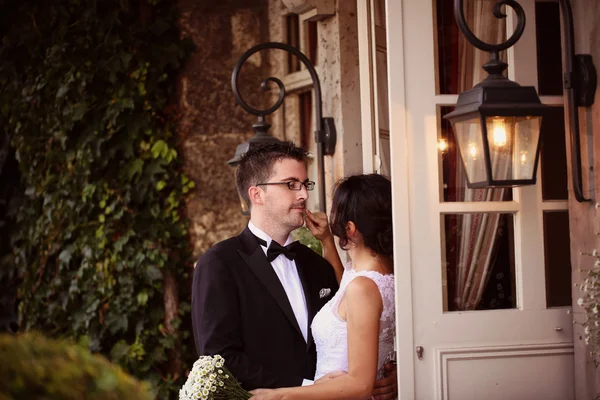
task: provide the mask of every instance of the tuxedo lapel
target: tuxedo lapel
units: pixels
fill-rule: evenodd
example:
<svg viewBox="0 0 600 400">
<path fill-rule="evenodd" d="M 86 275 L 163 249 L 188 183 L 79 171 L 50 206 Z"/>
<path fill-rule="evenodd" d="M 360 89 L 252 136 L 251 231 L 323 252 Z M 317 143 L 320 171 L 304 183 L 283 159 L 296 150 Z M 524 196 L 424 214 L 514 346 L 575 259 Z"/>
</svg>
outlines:
<svg viewBox="0 0 600 400">
<path fill-rule="evenodd" d="M 311 284 L 310 274 L 307 269 L 308 260 L 304 251 L 299 251 L 295 261 L 298 272 L 302 285 L 307 306 L 308 316 L 308 335 L 307 346 L 309 347 L 313 342 L 312 331 L 310 326 L 314 317 L 318 311 L 317 306 L 317 302 L 312 292 L 314 291 Z"/>
<path fill-rule="evenodd" d="M 246 254 L 242 251 L 238 250 L 240 255 L 277 303 L 289 321 L 301 336 L 303 336 L 290 303 L 283 287 L 272 266 L 267 259 L 261 247 L 258 244 L 251 254 Z"/>
</svg>

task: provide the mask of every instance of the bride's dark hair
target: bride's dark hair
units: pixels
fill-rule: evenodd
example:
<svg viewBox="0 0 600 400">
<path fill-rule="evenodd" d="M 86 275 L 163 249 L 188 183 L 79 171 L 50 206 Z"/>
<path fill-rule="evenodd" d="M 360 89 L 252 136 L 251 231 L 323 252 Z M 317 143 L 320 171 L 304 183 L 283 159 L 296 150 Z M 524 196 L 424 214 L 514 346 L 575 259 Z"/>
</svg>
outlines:
<svg viewBox="0 0 600 400">
<path fill-rule="evenodd" d="M 341 247 L 345 248 L 349 241 L 346 231 L 347 222 L 352 221 L 362 236 L 365 246 L 382 256 L 393 257 L 392 210 L 391 184 L 389 179 L 379 174 L 367 174 L 350 176 L 339 181 L 336 185 L 332 206 L 330 226 L 333 234 L 339 238 Z"/>
</svg>

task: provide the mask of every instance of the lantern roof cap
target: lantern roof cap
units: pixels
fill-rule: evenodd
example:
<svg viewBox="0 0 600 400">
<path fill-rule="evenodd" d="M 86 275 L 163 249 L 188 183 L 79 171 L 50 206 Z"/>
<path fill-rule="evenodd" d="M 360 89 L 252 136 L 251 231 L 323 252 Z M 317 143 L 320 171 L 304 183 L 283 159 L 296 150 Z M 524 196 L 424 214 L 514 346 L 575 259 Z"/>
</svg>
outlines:
<svg viewBox="0 0 600 400">
<path fill-rule="evenodd" d="M 517 83 L 510 80 L 501 75 L 493 74 L 467 92 L 463 92 L 459 95 L 455 109 L 450 113 L 446 114 L 443 118 L 451 120 L 472 116 L 476 113 L 486 116 L 543 116 L 552 107 L 547 105 L 542 104 L 534 86 L 521 86 Z"/>
<path fill-rule="evenodd" d="M 260 116 L 258 122 L 253 125 L 253 128 L 256 134 L 250 138 L 245 142 L 237 146 L 235 154 L 233 158 L 227 161 L 227 164 L 233 167 L 237 166 L 241 160 L 242 156 L 250 150 L 250 148 L 255 146 L 259 144 L 277 142 L 281 141 L 275 137 L 271 136 L 268 132 L 268 130 L 271 126 Z"/>
</svg>

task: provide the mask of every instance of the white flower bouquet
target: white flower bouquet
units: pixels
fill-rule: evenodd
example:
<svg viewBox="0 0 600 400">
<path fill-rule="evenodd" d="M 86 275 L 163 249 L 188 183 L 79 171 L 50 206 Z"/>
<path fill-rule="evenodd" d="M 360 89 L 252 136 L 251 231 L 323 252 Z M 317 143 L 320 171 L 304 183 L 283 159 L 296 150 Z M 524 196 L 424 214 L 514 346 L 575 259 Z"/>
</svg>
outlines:
<svg viewBox="0 0 600 400">
<path fill-rule="evenodd" d="M 588 270 L 588 275 L 583 284 L 577 285 L 582 293 L 582 297 L 578 299 L 577 304 L 585 309 L 586 318 L 583 322 L 585 337 L 585 342 L 590 348 L 590 355 L 595 361 L 597 366 L 599 365 L 600 353 L 600 261 L 600 255 L 595 248 L 591 254 L 581 253 L 595 258 L 594 266 Z"/>
<path fill-rule="evenodd" d="M 221 399 L 234 400 L 246 400 L 250 398 L 251 394 L 242 388 L 239 383 L 228 369 L 224 365 L 225 360 L 219 355 L 213 356 L 202 356 L 195 362 L 186 382 L 180 390 L 179 395 L 179 400 L 217 400 Z"/>
</svg>

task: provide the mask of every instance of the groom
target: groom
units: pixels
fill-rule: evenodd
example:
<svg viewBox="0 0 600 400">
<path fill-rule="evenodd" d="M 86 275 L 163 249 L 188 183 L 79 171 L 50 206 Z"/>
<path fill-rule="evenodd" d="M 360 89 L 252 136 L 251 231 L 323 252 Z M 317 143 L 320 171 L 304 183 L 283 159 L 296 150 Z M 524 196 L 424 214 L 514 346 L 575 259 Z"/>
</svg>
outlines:
<svg viewBox="0 0 600 400">
<path fill-rule="evenodd" d="M 330 264 L 307 247 L 291 240 L 290 233 L 304 224 L 304 213 L 308 192 L 314 188 L 314 182 L 308 180 L 306 167 L 307 152 L 289 142 L 265 144 L 247 152 L 241 161 L 236 174 L 237 189 L 250 208 L 251 218 L 247 228 L 238 236 L 219 243 L 207 251 L 198 261 L 194 273 L 192 299 L 192 318 L 195 342 L 199 356 L 219 354 L 224 357 L 227 366 L 245 389 L 286 387 L 312 384 L 316 365 L 316 350 L 310 328 L 314 316 L 337 291 L 338 286 L 333 269 Z M 396 371 L 391 376 L 376 383 L 375 399 L 395 399 Z"/>
</svg>

